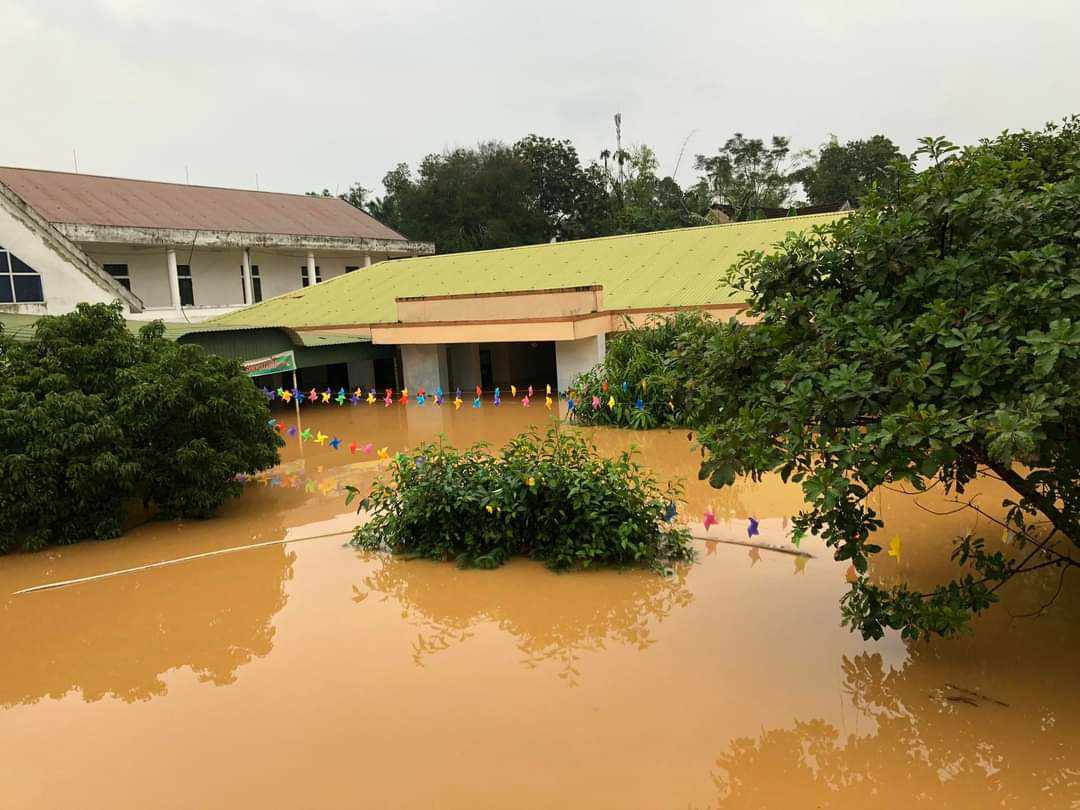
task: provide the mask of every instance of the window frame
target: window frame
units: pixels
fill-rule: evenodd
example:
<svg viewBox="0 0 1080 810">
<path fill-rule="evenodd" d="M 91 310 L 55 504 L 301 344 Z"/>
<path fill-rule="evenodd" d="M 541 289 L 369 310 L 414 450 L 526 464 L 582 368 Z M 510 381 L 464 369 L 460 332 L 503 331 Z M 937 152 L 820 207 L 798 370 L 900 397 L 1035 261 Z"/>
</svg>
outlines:
<svg viewBox="0 0 1080 810">
<path fill-rule="evenodd" d="M 195 306 L 194 289 L 191 269 L 191 265 L 187 264 L 177 264 L 177 272 L 178 284 L 180 299 L 180 306 Z"/>
<path fill-rule="evenodd" d="M 305 288 L 309 286 L 307 272 L 307 264 L 301 266 L 301 289 Z M 320 266 L 316 265 L 315 270 L 315 283 L 317 284 L 322 283 L 321 270 Z"/>
<path fill-rule="evenodd" d="M 130 266 L 126 263 L 103 263 L 102 267 L 113 279 L 130 292 L 131 288 Z M 110 268 L 123 268 L 124 272 L 121 274 L 114 273 Z"/>
<path fill-rule="evenodd" d="M 263 300 L 262 296 L 261 279 L 259 272 L 259 266 L 252 263 L 251 269 L 252 295 L 253 301 L 247 301 L 247 290 L 244 282 L 243 265 L 241 265 L 241 276 L 242 298 L 245 305 L 249 305 L 253 303 L 258 303 Z"/>
<path fill-rule="evenodd" d="M 45 304 L 44 283 L 40 272 L 36 270 L 26 262 L 16 256 L 7 248 L 0 246 L 0 252 L 3 258 L 0 267 L 0 284 L 5 284 L 10 300 L 0 300 L 0 304 Z M 30 278 L 36 280 L 36 285 L 38 292 L 38 297 L 33 299 L 21 299 L 17 293 L 16 278 Z M 21 267 L 17 270 L 15 264 L 16 260 Z"/>
</svg>

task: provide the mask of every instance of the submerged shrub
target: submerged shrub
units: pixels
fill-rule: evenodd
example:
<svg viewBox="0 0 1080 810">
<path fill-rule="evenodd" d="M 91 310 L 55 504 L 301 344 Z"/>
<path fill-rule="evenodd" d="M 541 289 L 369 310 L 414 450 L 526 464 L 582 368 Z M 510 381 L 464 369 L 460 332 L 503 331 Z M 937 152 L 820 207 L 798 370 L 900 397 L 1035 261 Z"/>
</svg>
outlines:
<svg viewBox="0 0 1080 810">
<path fill-rule="evenodd" d="M 33 340 L 23 344 L 0 337 L 0 553 L 117 536 L 122 530 L 124 501 L 138 498 L 163 517 L 206 517 L 241 488 L 234 480 L 237 473 L 252 473 L 276 465 L 281 439 L 268 427 L 266 403 L 236 362 L 209 355 L 199 347 L 179 345 L 163 338 L 161 323 L 150 323 L 134 335 L 124 322 L 118 305 L 80 305 L 73 314 L 39 319 Z"/>
<path fill-rule="evenodd" d="M 702 313 L 691 311 L 663 317 L 652 317 L 643 325 L 615 334 L 609 339 L 604 361 L 572 380 L 570 395 L 575 401 L 574 420 L 583 425 L 608 425 L 638 429 L 650 429 L 663 426 L 683 426 L 688 425 L 694 387 L 684 372 L 675 374 L 673 358 L 677 357 L 683 340 L 714 332 L 722 327 L 722 323 Z M 600 407 L 592 406 L 594 396 Z"/>
<path fill-rule="evenodd" d="M 580 436 L 551 430 L 542 438 L 533 432 L 514 438 L 495 456 L 483 444 L 461 451 L 438 444 L 422 444 L 413 455 L 397 454 L 390 464 L 390 482 L 377 480 L 358 508 L 370 512 L 370 520 L 356 529 L 352 543 L 361 548 L 404 553 L 437 560 L 456 560 L 461 566 L 495 568 L 514 555 L 525 555 L 558 569 L 598 566 L 648 566 L 660 569 L 665 562 L 692 560 L 688 531 L 668 524 L 678 489 L 670 484 L 664 491 L 627 451 L 615 458 L 606 458 Z M 350 487 L 349 503 L 359 493 Z"/>
</svg>

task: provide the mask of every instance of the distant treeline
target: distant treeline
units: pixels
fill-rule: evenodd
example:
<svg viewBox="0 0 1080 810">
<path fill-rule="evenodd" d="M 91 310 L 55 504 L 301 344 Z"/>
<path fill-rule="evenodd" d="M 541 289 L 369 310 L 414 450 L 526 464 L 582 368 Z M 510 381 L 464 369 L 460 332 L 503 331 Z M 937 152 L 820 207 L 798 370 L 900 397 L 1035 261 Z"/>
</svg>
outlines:
<svg viewBox="0 0 1080 810">
<path fill-rule="evenodd" d="M 719 221 L 755 219 L 807 206 L 856 204 L 875 182 L 886 197 L 895 177 L 890 164 L 905 157 L 890 139 L 881 135 L 842 144 L 835 137 L 816 150 L 792 152 L 788 137 L 774 136 L 767 141 L 737 133 L 713 154 L 698 154 L 693 162 L 699 178 L 684 189 L 672 176 L 661 176 L 655 152 L 646 145 L 603 150 L 596 159 L 584 162 L 571 142 L 531 134 L 512 144 L 493 141 L 428 155 L 414 169 L 402 162 L 383 176 L 385 196 L 372 198 L 370 190 L 356 182 L 340 197 L 414 240 L 434 241 L 439 252 L 445 253 L 699 225 Z M 327 189 L 310 194 L 332 195 Z"/>
</svg>

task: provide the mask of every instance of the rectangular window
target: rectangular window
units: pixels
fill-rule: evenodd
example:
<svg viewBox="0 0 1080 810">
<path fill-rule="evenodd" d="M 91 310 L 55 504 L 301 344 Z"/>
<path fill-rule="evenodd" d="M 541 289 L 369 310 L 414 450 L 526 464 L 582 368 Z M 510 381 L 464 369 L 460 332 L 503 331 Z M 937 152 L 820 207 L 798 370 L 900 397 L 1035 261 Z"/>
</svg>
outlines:
<svg viewBox="0 0 1080 810">
<path fill-rule="evenodd" d="M 31 267 L 17 257 L 0 246 L 0 303 L 44 303 L 42 283 L 40 275 Z"/>
<path fill-rule="evenodd" d="M 104 264 L 102 268 L 119 283 L 128 290 L 131 291 L 131 284 L 128 266 L 127 264 Z"/>
<path fill-rule="evenodd" d="M 251 265 L 251 274 L 253 302 L 247 302 L 247 293 L 243 278 L 243 268 L 241 265 L 241 280 L 242 296 L 245 304 L 252 303 L 257 303 L 262 301 L 261 279 L 259 273 L 259 265 Z"/>
<path fill-rule="evenodd" d="M 177 268 L 181 306 L 194 306 L 193 282 L 192 278 L 190 265 L 178 265 Z"/>
<path fill-rule="evenodd" d="M 345 273 L 349 273 L 359 269 L 359 266 L 346 266 L 345 269 Z"/>
<path fill-rule="evenodd" d="M 307 266 L 303 265 L 300 269 L 302 287 L 306 287 L 309 286 L 307 271 Z M 315 268 L 315 277 L 316 283 L 322 283 L 321 272 L 321 268 L 317 265 Z"/>
</svg>

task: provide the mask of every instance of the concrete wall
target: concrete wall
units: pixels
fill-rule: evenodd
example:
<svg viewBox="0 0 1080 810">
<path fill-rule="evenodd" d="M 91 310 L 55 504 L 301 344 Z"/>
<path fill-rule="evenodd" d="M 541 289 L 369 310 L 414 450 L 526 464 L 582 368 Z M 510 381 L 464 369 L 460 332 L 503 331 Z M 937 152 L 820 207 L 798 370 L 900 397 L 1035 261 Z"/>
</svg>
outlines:
<svg viewBox="0 0 1080 810">
<path fill-rule="evenodd" d="M 0 203 L 0 244 L 40 274 L 46 304 L 0 304 L 3 311 L 33 314 L 61 314 L 72 311 L 79 302 L 98 303 L 115 301 L 119 296 L 98 283 L 63 254 L 60 246 L 53 243 L 47 233 L 42 233 L 19 216 L 17 212 Z"/>
<path fill-rule="evenodd" d="M 559 341 L 555 343 L 558 386 L 560 391 L 567 391 L 574 377 L 590 369 L 604 359 L 606 347 L 605 335 L 601 335 L 572 341 Z"/>
<path fill-rule="evenodd" d="M 410 395 L 414 395 L 420 387 L 432 393 L 439 385 L 446 391 L 450 389 L 447 374 L 446 347 L 439 345 L 406 345 L 401 347 L 405 387 L 409 389 Z"/>
<path fill-rule="evenodd" d="M 348 374 L 351 386 L 354 388 L 358 386 L 366 390 L 374 386 L 374 359 L 362 359 L 348 362 Z"/>
</svg>

